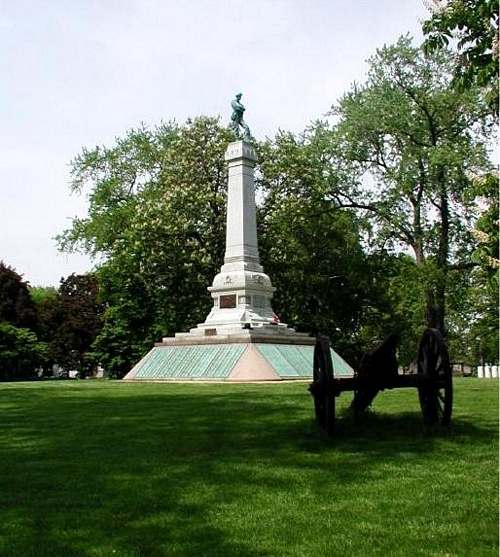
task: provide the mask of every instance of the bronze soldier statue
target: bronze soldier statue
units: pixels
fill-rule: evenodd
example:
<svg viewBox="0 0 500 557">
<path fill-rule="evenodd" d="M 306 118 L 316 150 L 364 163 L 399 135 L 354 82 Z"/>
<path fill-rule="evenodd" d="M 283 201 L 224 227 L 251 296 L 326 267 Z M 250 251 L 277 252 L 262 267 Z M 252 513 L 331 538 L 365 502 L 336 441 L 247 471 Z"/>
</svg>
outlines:
<svg viewBox="0 0 500 557">
<path fill-rule="evenodd" d="M 233 110 L 231 117 L 233 133 L 234 133 L 236 140 L 241 138 L 240 126 L 243 128 L 243 135 L 242 139 L 245 141 L 250 141 L 251 137 L 250 129 L 244 120 L 243 115 L 245 108 L 240 101 L 243 93 L 237 93 L 234 100 L 230 103 Z"/>
</svg>

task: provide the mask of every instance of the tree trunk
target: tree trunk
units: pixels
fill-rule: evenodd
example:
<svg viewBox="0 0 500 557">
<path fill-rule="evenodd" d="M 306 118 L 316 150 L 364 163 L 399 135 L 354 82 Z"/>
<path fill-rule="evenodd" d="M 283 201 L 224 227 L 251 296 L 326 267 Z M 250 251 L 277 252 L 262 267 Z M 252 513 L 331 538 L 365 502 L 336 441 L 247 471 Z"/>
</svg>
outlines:
<svg viewBox="0 0 500 557">
<path fill-rule="evenodd" d="M 413 231 L 414 239 L 413 248 L 417 265 L 421 270 L 424 269 L 426 261 L 423 244 L 423 237 L 421 221 L 421 208 L 420 204 L 421 200 L 412 199 L 413 211 Z M 433 328 L 440 328 L 440 318 L 436 300 L 438 293 L 431 284 L 427 284 L 423 293 L 425 304 L 425 321 L 426 327 Z"/>
<path fill-rule="evenodd" d="M 436 308 L 436 326 L 445 336 L 445 319 L 446 301 L 445 297 L 447 288 L 447 278 L 449 250 L 449 230 L 450 226 L 449 217 L 449 207 L 447 189 L 445 181 L 444 170 L 440 168 L 438 176 L 440 188 L 440 213 L 441 223 L 439 239 L 438 256 L 438 275 L 437 279 L 435 300 Z"/>
</svg>

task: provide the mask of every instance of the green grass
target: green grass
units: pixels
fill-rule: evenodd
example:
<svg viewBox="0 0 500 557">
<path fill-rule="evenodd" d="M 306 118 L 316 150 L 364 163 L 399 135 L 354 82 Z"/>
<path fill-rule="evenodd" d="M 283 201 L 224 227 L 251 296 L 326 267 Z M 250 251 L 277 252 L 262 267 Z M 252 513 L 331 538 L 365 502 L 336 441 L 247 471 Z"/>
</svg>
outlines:
<svg viewBox="0 0 500 557">
<path fill-rule="evenodd" d="M 375 400 L 372 410 L 356 423 L 348 418 L 338 419 L 336 440 L 328 440 L 314 427 L 312 399 L 304 382 L 259 385 L 147 384 L 89 381 L 0 384 L 0 556 L 5 557 L 85 557 L 89 556 L 150 557 L 163 556 L 246 557 L 311 557 L 371 555 L 498 556 L 498 380 L 457 379 L 451 431 L 424 431 L 415 389 L 384 392 Z M 340 396 L 338 414 L 350 403 L 351 394 Z"/>
</svg>

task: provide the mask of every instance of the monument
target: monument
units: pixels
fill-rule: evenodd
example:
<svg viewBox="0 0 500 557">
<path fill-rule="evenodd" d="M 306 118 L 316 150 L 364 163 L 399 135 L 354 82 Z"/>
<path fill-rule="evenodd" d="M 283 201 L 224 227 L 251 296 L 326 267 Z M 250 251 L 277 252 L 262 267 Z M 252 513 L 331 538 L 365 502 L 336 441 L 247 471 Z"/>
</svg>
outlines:
<svg viewBox="0 0 500 557">
<path fill-rule="evenodd" d="M 240 103 L 242 94 L 238 93 L 231 104 L 233 111 L 231 118 L 234 141 L 229 144 L 225 156 L 228 167 L 228 185 L 225 258 L 223 265 L 208 289 L 212 296 L 213 306 L 205 321 L 189 331 L 176 333 L 174 337 L 163 339 L 125 376 L 125 380 L 206 380 L 251 381 L 294 379 L 311 379 L 315 338 L 298 332 L 279 321 L 272 308 L 272 298 L 275 290 L 260 264 L 257 235 L 254 172 L 257 156 L 251 142 L 250 130 L 243 118 L 244 106 Z M 353 369 L 332 350 L 336 374 L 353 375 Z"/>
</svg>

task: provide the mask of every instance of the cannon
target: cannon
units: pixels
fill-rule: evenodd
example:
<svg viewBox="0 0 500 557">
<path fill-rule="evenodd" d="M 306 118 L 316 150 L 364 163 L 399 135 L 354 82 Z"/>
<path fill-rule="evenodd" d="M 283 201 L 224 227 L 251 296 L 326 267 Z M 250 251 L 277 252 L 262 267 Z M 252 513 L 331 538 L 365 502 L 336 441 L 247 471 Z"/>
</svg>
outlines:
<svg viewBox="0 0 500 557">
<path fill-rule="evenodd" d="M 429 427 L 439 423 L 445 427 L 449 427 L 451 418 L 453 393 L 452 386 L 452 373 L 449 354 L 444 338 L 438 329 L 429 328 L 425 330 L 420 340 L 417 358 L 417 373 L 406 375 L 399 374 L 396 352 L 399 339 L 398 335 L 392 333 L 379 347 L 363 356 L 359 369 L 352 377 L 335 377 L 330 350 L 330 343 L 328 337 L 318 334 L 314 349 L 313 372 L 313 381 L 308 388 L 314 399 L 315 416 L 317 423 L 331 438 L 335 435 L 335 409 L 336 399 L 343 391 L 354 391 L 354 396 L 349 409 L 355 416 L 367 409 L 379 392 L 386 389 L 413 388 L 418 389 L 418 396 L 424 424 Z"/>
</svg>

